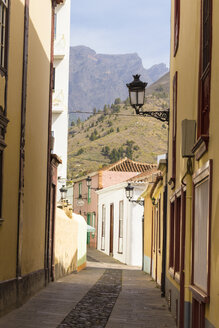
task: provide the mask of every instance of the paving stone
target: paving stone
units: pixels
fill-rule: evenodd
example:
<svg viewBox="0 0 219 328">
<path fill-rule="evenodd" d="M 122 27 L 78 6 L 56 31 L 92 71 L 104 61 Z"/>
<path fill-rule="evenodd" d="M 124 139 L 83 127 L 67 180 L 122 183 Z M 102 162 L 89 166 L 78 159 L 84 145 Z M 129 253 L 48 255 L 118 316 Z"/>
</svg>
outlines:
<svg viewBox="0 0 219 328">
<path fill-rule="evenodd" d="M 144 328 L 176 328 L 175 323 L 167 307 L 165 300 L 160 297 L 160 290 L 149 276 L 145 275 L 140 269 L 127 266 L 104 254 L 94 249 L 88 249 L 88 257 L 87 268 L 77 274 L 73 274 L 62 278 L 58 282 L 52 283 L 32 298 L 24 305 L 5 316 L 0 319 L 0 328 L 67 328 L 71 327 L 84 328 L 90 327 L 97 328 Z"/>
</svg>

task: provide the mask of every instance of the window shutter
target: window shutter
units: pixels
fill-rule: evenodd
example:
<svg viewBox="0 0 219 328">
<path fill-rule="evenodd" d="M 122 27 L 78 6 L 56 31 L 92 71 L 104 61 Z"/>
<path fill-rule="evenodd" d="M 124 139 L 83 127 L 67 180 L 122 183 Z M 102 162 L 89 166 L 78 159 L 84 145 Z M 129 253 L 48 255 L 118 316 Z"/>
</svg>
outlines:
<svg viewBox="0 0 219 328">
<path fill-rule="evenodd" d="M 175 57 L 178 49 L 179 43 L 179 37 L 180 21 L 180 0 L 175 0 L 174 7 L 174 55 Z"/>
<path fill-rule="evenodd" d="M 210 97 L 210 92 L 211 70 L 211 52 L 212 44 L 211 46 L 212 40 L 212 0 L 202 0 L 202 11 L 201 24 L 200 55 L 200 67 L 199 90 L 199 98 L 198 121 L 198 138 L 203 135 L 209 135 L 209 127 Z"/>
<path fill-rule="evenodd" d="M 173 79 L 173 104 L 172 129 L 172 179 L 171 179 L 175 185 L 176 173 L 176 146 L 177 128 L 177 92 L 178 76 L 178 72 L 176 72 Z"/>
</svg>

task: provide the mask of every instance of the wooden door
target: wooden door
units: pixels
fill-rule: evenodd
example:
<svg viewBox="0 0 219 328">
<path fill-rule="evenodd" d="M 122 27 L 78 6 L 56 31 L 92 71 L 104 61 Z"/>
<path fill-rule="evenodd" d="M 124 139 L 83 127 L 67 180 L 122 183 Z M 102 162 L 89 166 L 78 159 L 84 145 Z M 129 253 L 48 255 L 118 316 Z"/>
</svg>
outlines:
<svg viewBox="0 0 219 328">
<path fill-rule="evenodd" d="M 114 255 L 113 254 L 113 239 L 114 223 L 114 204 L 110 204 L 110 254 Z"/>
</svg>

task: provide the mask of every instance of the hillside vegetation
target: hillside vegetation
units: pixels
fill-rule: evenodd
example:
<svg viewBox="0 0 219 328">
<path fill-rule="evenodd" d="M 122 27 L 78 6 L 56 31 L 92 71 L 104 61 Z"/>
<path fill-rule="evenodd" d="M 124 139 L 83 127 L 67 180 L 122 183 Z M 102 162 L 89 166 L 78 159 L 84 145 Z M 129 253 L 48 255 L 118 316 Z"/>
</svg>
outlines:
<svg viewBox="0 0 219 328">
<path fill-rule="evenodd" d="M 76 178 L 97 170 L 105 165 L 109 165 L 126 156 L 134 160 L 142 162 L 155 163 L 158 154 L 164 154 L 167 150 L 167 142 L 168 124 L 149 117 L 143 117 L 135 114 L 133 109 L 129 104 L 128 100 L 122 103 L 118 97 L 111 106 L 105 105 L 103 110 L 93 109 L 93 112 L 87 120 L 83 122 L 78 119 L 77 122 L 72 121 L 69 131 L 68 160 L 68 178 Z M 168 86 L 169 82 L 167 74 L 162 83 L 155 83 L 152 88 L 150 94 L 147 93 L 145 109 L 150 110 L 163 110 L 169 107 L 169 97 Z"/>
</svg>

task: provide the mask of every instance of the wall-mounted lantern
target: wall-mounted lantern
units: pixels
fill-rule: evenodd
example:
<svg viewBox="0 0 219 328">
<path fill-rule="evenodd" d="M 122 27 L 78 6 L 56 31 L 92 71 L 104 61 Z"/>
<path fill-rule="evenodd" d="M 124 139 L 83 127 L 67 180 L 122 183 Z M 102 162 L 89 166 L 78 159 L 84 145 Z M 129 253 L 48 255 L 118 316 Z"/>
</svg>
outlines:
<svg viewBox="0 0 219 328">
<path fill-rule="evenodd" d="M 144 206 L 144 200 L 133 200 L 134 188 L 131 184 L 132 183 L 128 183 L 128 184 L 125 188 L 126 196 L 129 201 L 129 202 L 133 202 L 138 204 L 142 206 Z"/>
<path fill-rule="evenodd" d="M 163 122 L 169 122 L 169 109 L 165 110 L 155 111 L 144 111 L 143 108 L 144 103 L 145 99 L 145 89 L 147 85 L 147 83 L 141 81 L 140 79 L 140 75 L 136 74 L 138 75 L 133 75 L 134 80 L 130 83 L 126 84 L 129 90 L 129 94 L 131 106 L 135 109 L 137 115 L 150 116 L 159 120 Z"/>
</svg>

